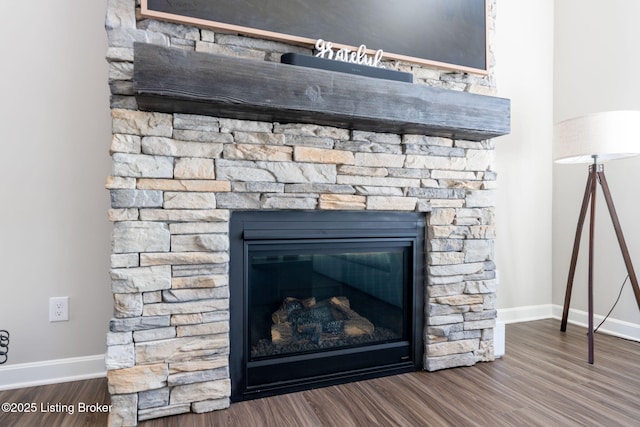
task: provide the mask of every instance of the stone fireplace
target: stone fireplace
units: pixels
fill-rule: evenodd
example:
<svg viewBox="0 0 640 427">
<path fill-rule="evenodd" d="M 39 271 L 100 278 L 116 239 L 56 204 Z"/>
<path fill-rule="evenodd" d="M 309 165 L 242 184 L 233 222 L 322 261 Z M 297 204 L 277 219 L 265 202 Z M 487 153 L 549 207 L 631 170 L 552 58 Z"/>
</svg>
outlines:
<svg viewBox="0 0 640 427">
<path fill-rule="evenodd" d="M 108 35 L 113 136 L 111 144 L 112 174 L 106 181 L 113 205 L 108 215 L 113 224 L 111 271 L 114 311 L 107 339 L 106 365 L 113 408 L 111 425 L 133 425 L 147 419 L 189 412 L 200 413 L 227 408 L 232 394 L 231 367 L 232 292 L 230 222 L 234 213 L 247 211 L 339 213 L 420 213 L 424 222 L 424 271 L 419 286 L 425 313 L 420 330 L 422 359 L 418 367 L 431 371 L 493 360 L 496 279 L 493 259 L 495 170 L 493 137 L 508 133 L 509 103 L 490 96 L 494 91 L 493 78 L 433 70 L 404 63 L 389 64 L 414 75 L 414 83 L 374 82 L 358 76 L 337 76 L 332 83 L 362 89 L 372 100 L 382 96 L 389 109 L 382 118 L 350 104 L 322 110 L 332 95 L 317 81 L 300 91 L 306 103 L 293 114 L 277 100 L 266 106 L 245 93 L 232 93 L 237 75 L 270 76 L 285 72 L 294 85 L 299 72 L 292 66 L 280 67 L 279 56 L 285 52 L 311 53 L 307 48 L 136 17 L 136 0 L 109 0 L 106 25 Z M 217 92 L 193 95 L 194 89 L 209 81 L 218 82 Z M 202 77 L 179 78 L 195 69 L 202 70 Z M 398 107 L 410 102 L 419 105 L 419 111 Z M 243 98 L 245 105 L 229 104 L 228 100 Z"/>
</svg>

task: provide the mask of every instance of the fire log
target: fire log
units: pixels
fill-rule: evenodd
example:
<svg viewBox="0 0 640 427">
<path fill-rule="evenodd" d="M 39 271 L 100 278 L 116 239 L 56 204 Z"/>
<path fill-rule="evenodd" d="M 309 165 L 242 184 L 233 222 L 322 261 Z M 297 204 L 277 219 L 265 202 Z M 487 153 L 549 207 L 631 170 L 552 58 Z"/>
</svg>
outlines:
<svg viewBox="0 0 640 427">
<path fill-rule="evenodd" d="M 291 322 L 283 322 L 285 323 L 275 324 L 271 326 L 271 334 L 272 342 L 278 344 L 286 344 L 291 342 L 293 335 L 293 330 Z"/>
<path fill-rule="evenodd" d="M 288 321 L 288 314 L 284 309 L 280 308 L 280 309 L 273 313 L 272 316 L 272 321 L 274 325 L 278 325 L 284 323 Z"/>
<path fill-rule="evenodd" d="M 342 312 L 347 319 L 344 324 L 344 334 L 350 336 L 355 336 L 373 333 L 375 327 L 370 321 L 360 315 L 349 307 L 349 300 L 345 297 L 334 297 L 330 299 L 331 306 Z"/>
<path fill-rule="evenodd" d="M 290 297 L 286 297 L 281 306 L 277 311 L 272 314 L 272 322 L 275 324 L 279 324 L 284 323 L 289 321 L 288 316 L 289 311 L 290 313 L 290 306 L 293 304 L 301 304 L 303 308 L 308 308 L 312 307 L 316 305 L 316 301 L 315 297 L 311 297 L 307 298 L 301 300 L 296 298 Z"/>
<path fill-rule="evenodd" d="M 358 318 L 354 318 L 345 321 L 344 326 L 344 334 L 348 336 L 356 336 L 370 334 L 374 332 L 374 325 L 370 321 L 363 317 L 359 316 Z"/>
</svg>

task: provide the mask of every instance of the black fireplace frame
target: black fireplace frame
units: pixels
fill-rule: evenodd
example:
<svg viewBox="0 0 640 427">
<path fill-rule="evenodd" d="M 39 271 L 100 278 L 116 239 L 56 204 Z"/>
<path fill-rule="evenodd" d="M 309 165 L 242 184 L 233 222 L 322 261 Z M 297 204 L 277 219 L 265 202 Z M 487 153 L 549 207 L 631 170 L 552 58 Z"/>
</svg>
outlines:
<svg viewBox="0 0 640 427">
<path fill-rule="evenodd" d="M 423 339 L 424 321 L 425 214 L 412 212 L 362 211 L 233 211 L 231 215 L 229 232 L 230 242 L 230 349 L 231 402 L 240 401 L 360 380 L 415 371 L 422 369 L 424 349 Z M 346 348 L 308 355 L 294 355 L 256 362 L 248 362 L 247 297 L 246 262 L 249 242 L 280 240 L 313 239 L 332 241 L 362 239 L 396 239 L 410 244 L 413 259 L 410 273 L 411 301 L 407 321 L 409 342 L 374 344 L 361 348 Z M 319 365 L 326 366 L 339 364 L 346 368 L 336 372 L 325 372 L 321 369 L 306 378 L 269 381 L 269 370 L 276 364 L 282 364 L 288 370 L 311 370 Z M 353 364 L 354 354 L 358 360 L 367 359 L 364 367 L 357 363 Z M 264 383 L 255 384 L 254 378 L 266 378 Z M 397 358 L 397 362 L 389 362 L 390 355 Z"/>
</svg>

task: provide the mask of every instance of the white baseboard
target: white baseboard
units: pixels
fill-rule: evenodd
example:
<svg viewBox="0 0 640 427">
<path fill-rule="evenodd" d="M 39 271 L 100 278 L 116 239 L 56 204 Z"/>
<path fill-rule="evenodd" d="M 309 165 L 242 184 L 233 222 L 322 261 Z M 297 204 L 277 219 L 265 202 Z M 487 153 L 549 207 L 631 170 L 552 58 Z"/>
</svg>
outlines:
<svg viewBox="0 0 640 427">
<path fill-rule="evenodd" d="M 506 323 L 514 323 L 545 319 L 549 318 L 560 319 L 562 318 L 563 307 L 559 305 L 547 304 L 549 305 L 529 306 L 519 307 L 504 309 L 498 309 L 497 320 Z M 640 342 L 640 324 L 632 323 L 612 318 L 609 318 L 598 331 L 607 334 L 622 338 Z M 568 322 L 574 324 L 585 327 L 588 325 L 588 313 L 580 310 L 570 309 L 569 313 Z M 604 316 L 598 315 L 594 315 L 594 322 L 596 327 L 604 318 Z"/>
<path fill-rule="evenodd" d="M 538 320 L 551 318 L 553 313 L 551 304 L 544 304 L 546 305 L 530 306 L 526 306 L 504 309 L 497 309 L 497 320 L 506 323 L 514 323 Z"/>
<path fill-rule="evenodd" d="M 598 330 L 598 332 L 622 338 L 640 342 L 640 325 L 612 318 L 608 318 L 604 324 Z M 569 310 L 568 322 L 574 324 L 585 327 L 588 327 L 588 312 L 572 309 Z M 553 305 L 553 313 L 552 317 L 558 319 L 562 318 L 563 307 L 559 305 Z M 596 327 L 604 320 L 604 316 L 594 314 L 594 327 Z"/>
<path fill-rule="evenodd" d="M 7 390 L 58 383 L 104 377 L 106 374 L 104 355 L 97 355 L 93 356 L 78 357 L 44 361 L 39 362 L 0 366 L 0 390 Z"/>
</svg>

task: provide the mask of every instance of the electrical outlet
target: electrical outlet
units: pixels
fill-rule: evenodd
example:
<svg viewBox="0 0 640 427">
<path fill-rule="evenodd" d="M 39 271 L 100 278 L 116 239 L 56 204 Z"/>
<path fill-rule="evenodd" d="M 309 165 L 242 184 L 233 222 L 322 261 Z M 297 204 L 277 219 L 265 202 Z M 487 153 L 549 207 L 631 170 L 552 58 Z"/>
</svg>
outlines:
<svg viewBox="0 0 640 427">
<path fill-rule="evenodd" d="M 64 321 L 68 321 L 69 317 L 69 298 L 65 296 L 66 297 L 51 297 L 49 301 L 49 321 L 52 322 Z"/>
</svg>

